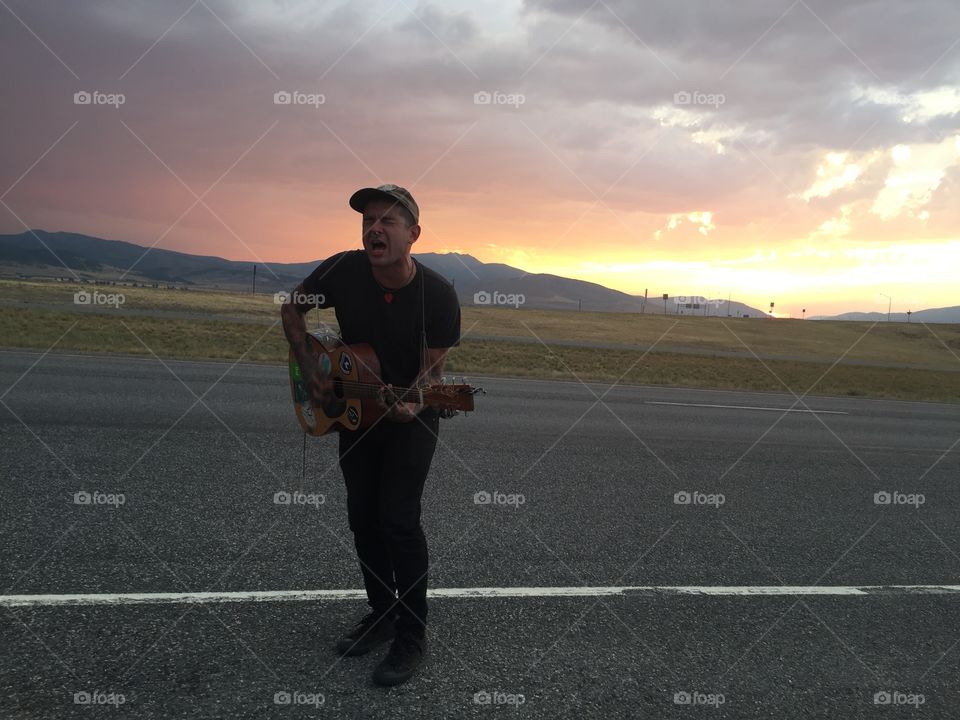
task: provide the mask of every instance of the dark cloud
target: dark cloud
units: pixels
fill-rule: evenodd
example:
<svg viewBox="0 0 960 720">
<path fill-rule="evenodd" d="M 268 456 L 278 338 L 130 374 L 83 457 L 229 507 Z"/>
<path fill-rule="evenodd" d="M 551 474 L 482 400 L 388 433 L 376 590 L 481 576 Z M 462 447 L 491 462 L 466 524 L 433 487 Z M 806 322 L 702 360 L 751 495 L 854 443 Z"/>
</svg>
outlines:
<svg viewBox="0 0 960 720">
<path fill-rule="evenodd" d="M 593 3 L 528 1 L 515 22 L 493 21 L 483 5 L 425 3 L 393 6 L 388 3 L 286 3 L 262 1 L 36 3 L 7 0 L 11 9 L 49 46 L 50 52 L 8 11 L 0 7 L 0 60 L 4 62 L 0 191 L 10 185 L 74 122 L 78 124 L 6 199 L 31 224 L 40 224 L 50 208 L 171 222 L 193 198 L 154 156 L 152 150 L 197 194 L 237 163 L 209 200 L 231 201 L 239 219 L 255 223 L 251 208 L 269 187 L 317 198 L 315 207 L 304 201 L 298 212 L 341 213 L 344 189 L 382 179 L 405 180 L 437 194 L 456 187 L 461 202 L 491 208 L 490 193 L 590 204 L 604 192 L 603 203 L 621 212 L 671 213 L 725 207 L 726 217 L 746 222 L 751 212 L 772 216 L 790 210 L 792 194 L 807 188 L 825 151 L 887 149 L 895 143 L 928 142 L 956 131 L 956 116 L 905 124 L 901 108 L 855 97 L 864 88 L 883 88 L 906 95 L 960 81 L 960 46 L 954 46 L 960 12 L 954 0 L 860 0 L 636 2 L 604 0 L 575 23 Z M 125 93 L 126 103 L 118 109 L 76 106 L 72 94 L 82 89 Z M 274 105 L 278 90 L 322 94 L 325 102 L 317 107 Z M 683 91 L 724 95 L 719 107 L 676 106 L 673 97 Z M 475 92 L 522 93 L 518 107 L 475 104 Z M 0 212 L 5 231 L 20 230 L 18 223 Z M 217 227 L 197 218 L 197 228 Z M 808 225 L 823 221 L 815 210 Z"/>
</svg>

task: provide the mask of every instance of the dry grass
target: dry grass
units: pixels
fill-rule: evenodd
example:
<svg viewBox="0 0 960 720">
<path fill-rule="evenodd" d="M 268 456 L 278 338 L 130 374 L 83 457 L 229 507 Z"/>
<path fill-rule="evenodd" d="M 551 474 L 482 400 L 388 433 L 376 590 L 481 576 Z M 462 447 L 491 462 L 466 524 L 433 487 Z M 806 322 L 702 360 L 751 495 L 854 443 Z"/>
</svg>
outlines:
<svg viewBox="0 0 960 720">
<path fill-rule="evenodd" d="M 590 380 L 629 383 L 786 392 L 791 390 L 798 394 L 862 396 L 935 401 L 960 402 L 960 372 L 838 365 L 827 372 L 830 366 L 822 363 L 774 361 L 655 352 L 644 355 L 635 351 L 521 344 L 507 341 L 478 341 L 467 339 L 448 357 L 447 375 L 491 375 Z M 124 353 L 175 358 L 282 363 L 288 348 L 279 323 L 201 321 L 11 308 L 0 308 L 0 335 L 5 346 L 45 350 L 55 345 L 55 351 Z"/>
<path fill-rule="evenodd" d="M 831 369 L 829 364 L 807 362 L 759 360 L 748 358 L 708 357 L 694 355 L 656 352 L 643 355 L 635 351 L 535 345 L 531 346 L 505 342 L 466 342 L 452 354 L 447 367 L 447 373 L 500 375 L 577 380 L 590 380 L 636 384 L 779 392 L 816 395 L 857 396 L 911 400 L 960 402 L 960 372 L 838 365 Z"/>
<path fill-rule="evenodd" d="M 207 290 L 189 290 L 88 284 L 40 282 L 0 281 L 0 300 L 10 303 L 21 303 L 27 306 L 39 304 L 61 304 L 66 308 L 74 308 L 74 294 L 81 290 L 124 294 L 124 309 L 187 312 L 257 318 L 275 318 L 278 313 L 278 307 L 274 302 L 273 295 L 260 294 L 256 295 Z"/>
<path fill-rule="evenodd" d="M 751 318 L 747 319 L 672 315 L 574 312 L 463 307 L 463 329 L 472 328 L 470 334 L 484 336 L 492 335 L 525 338 L 536 336 L 544 340 L 581 340 L 644 346 L 657 345 L 669 349 L 680 348 L 703 351 L 752 351 L 761 356 L 783 356 L 832 362 L 846 353 L 846 359 L 928 366 L 947 369 L 960 367 L 960 325 L 942 324 L 926 326 L 919 324 Z"/>
<path fill-rule="evenodd" d="M 960 325 L 851 322 L 721 318 L 684 315 L 601 313 L 463 306 L 463 330 L 467 337 L 488 336 L 607 343 L 646 346 L 656 343 L 665 350 L 754 352 L 762 357 L 778 356 L 802 360 L 815 359 L 832 362 L 845 354 L 847 360 L 928 366 L 937 369 L 956 369 L 960 364 Z M 122 292 L 125 296 L 124 309 L 195 314 L 197 320 L 212 314 L 262 322 L 275 320 L 279 313 L 272 296 L 196 290 L 189 291 L 111 286 L 85 286 L 103 292 Z M 40 304 L 62 306 L 65 311 L 74 311 L 73 294 L 81 287 L 74 284 L 0 281 L 0 301 L 9 308 L 13 302 L 28 308 Z M 319 313 L 325 321 L 335 324 L 333 311 Z"/>
</svg>

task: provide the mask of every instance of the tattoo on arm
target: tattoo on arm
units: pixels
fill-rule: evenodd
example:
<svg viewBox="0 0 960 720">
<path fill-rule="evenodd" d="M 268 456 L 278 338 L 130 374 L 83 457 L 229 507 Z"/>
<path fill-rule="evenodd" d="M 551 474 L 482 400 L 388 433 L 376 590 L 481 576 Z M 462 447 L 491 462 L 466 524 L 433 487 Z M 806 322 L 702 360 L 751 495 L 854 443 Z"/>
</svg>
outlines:
<svg viewBox="0 0 960 720">
<path fill-rule="evenodd" d="M 441 381 L 443 374 L 443 369 L 446 353 L 446 349 L 428 349 L 427 354 L 427 358 L 428 366 L 423 374 L 423 379 L 426 384 L 436 384 Z"/>
</svg>

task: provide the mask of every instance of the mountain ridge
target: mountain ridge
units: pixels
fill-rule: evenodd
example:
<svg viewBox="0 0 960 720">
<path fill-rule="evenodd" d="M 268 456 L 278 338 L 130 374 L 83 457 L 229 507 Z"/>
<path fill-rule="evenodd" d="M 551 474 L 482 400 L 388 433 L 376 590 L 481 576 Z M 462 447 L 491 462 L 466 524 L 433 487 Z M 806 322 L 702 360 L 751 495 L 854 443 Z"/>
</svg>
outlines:
<svg viewBox="0 0 960 720">
<path fill-rule="evenodd" d="M 255 265 L 257 290 L 268 292 L 291 289 L 314 269 L 323 259 L 300 263 L 271 263 L 230 260 L 212 255 L 198 255 L 64 231 L 51 232 L 37 229 L 17 234 L 0 235 L 0 276 L 28 278 L 60 278 L 74 280 L 74 273 L 84 281 L 123 281 L 145 284 L 171 284 L 231 290 L 251 288 Z M 501 263 L 485 263 L 466 253 L 414 253 L 414 258 L 452 281 L 463 304 L 523 306 L 533 308 L 620 312 L 640 312 L 745 317 L 768 317 L 766 312 L 739 302 L 718 299 L 671 297 L 665 302 L 659 294 L 646 300 L 593 282 L 544 273 L 532 273 Z M 960 322 L 960 306 L 915 311 L 910 319 L 925 322 Z M 809 319 L 850 320 L 886 319 L 886 313 L 850 313 L 833 316 L 817 316 Z M 892 314 L 891 319 L 907 322 L 906 313 Z"/>
</svg>

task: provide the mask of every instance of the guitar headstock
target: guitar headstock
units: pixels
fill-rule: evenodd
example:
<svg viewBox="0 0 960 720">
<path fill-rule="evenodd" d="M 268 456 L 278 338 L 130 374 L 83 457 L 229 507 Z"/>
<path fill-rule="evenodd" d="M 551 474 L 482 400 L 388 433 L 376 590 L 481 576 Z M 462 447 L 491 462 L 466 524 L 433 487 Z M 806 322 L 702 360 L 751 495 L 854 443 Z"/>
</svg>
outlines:
<svg viewBox="0 0 960 720">
<path fill-rule="evenodd" d="M 441 382 L 423 388 L 423 398 L 425 404 L 447 410 L 457 410 L 465 412 L 474 411 L 474 395 L 486 393 L 483 389 L 466 383 L 466 378 L 461 378 L 462 382 L 458 383 L 455 376 L 452 384 L 447 384 L 445 377 Z"/>
</svg>

